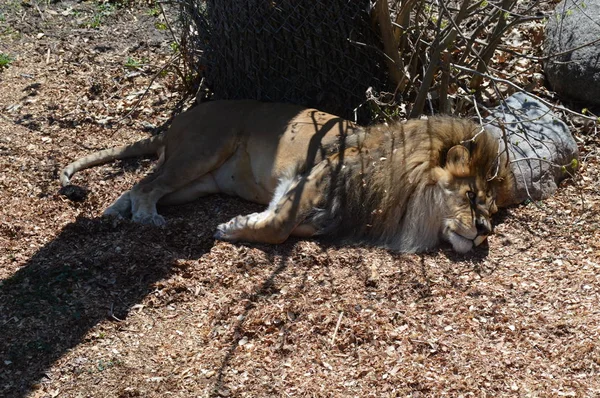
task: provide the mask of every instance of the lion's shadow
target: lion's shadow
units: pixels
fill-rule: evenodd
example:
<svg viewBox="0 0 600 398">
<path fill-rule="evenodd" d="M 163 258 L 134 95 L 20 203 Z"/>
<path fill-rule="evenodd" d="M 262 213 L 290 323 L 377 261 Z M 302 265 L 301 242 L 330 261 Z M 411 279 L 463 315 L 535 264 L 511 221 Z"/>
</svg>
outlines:
<svg viewBox="0 0 600 398">
<path fill-rule="evenodd" d="M 130 309 L 152 291 L 155 283 L 168 278 L 176 271 L 176 264 L 178 259 L 197 259 L 210 250 L 214 242 L 210 233 L 219 221 L 225 220 L 240 212 L 240 206 L 248 210 L 257 210 L 260 206 L 237 199 L 217 198 L 204 205 L 201 218 L 211 214 L 210 225 L 201 225 L 199 220 L 184 221 L 190 207 L 196 207 L 199 203 L 164 209 L 170 221 L 168 228 L 145 227 L 129 222 L 112 223 L 106 220 L 81 218 L 66 226 L 57 237 L 40 250 L 18 271 L 0 285 L 0 381 L 0 396 L 23 397 L 29 394 L 33 386 L 40 381 L 59 358 L 85 340 L 86 334 L 100 322 L 126 319 Z M 279 246 L 278 252 L 281 258 L 269 277 L 257 286 L 246 311 L 251 311 L 252 303 L 267 293 L 275 280 L 289 265 L 296 239 L 291 239 L 289 243 Z M 222 377 L 234 354 L 237 341 L 232 341 L 231 346 L 222 362 L 215 385 L 217 389 L 223 382 Z M 317 244 L 324 251 L 341 246 L 331 241 L 319 239 Z M 488 254 L 486 249 L 478 249 L 475 262 L 482 260 Z M 459 261 L 462 257 L 449 255 L 451 261 Z M 427 286 L 410 286 L 415 289 L 428 290 Z M 401 261 L 402 255 L 396 255 L 396 261 Z M 425 269 L 421 279 L 427 280 Z"/>
<path fill-rule="evenodd" d="M 81 342 L 88 331 L 101 321 L 124 319 L 131 307 L 142 300 L 151 290 L 154 283 L 169 276 L 173 271 L 174 260 L 184 257 L 197 258 L 212 247 L 213 240 L 187 230 L 193 227 L 183 223 L 175 227 L 185 230 L 174 234 L 155 228 L 145 228 L 129 223 L 112 224 L 106 221 L 80 218 L 64 228 L 56 238 L 41 249 L 18 271 L 0 284 L 0 397 L 25 397 L 56 360 Z"/>
</svg>

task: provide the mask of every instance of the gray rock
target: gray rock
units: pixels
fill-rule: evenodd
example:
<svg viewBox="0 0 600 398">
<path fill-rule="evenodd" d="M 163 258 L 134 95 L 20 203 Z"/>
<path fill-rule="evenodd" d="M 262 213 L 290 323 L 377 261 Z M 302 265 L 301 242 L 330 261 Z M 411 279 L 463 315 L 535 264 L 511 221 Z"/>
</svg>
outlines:
<svg viewBox="0 0 600 398">
<path fill-rule="evenodd" d="M 557 93 L 573 99 L 583 101 L 590 104 L 600 104 L 600 41 L 590 45 L 549 59 L 545 64 L 545 72 L 551 86 Z M 564 52 L 600 39 L 600 0 L 563 0 L 556 7 L 546 26 L 546 35 L 544 52 L 545 56 Z"/>
<path fill-rule="evenodd" d="M 506 103 L 492 109 L 490 115 L 484 119 L 487 129 L 494 133 L 500 140 L 501 154 L 505 147 L 505 140 L 508 144 L 510 167 L 516 183 L 511 202 L 502 205 L 516 204 L 528 200 L 539 200 L 547 198 L 555 192 L 560 181 L 570 175 L 577 166 L 578 158 L 578 147 L 566 124 L 559 119 L 549 108 L 534 98 L 525 93 L 516 93 L 507 99 Z M 501 124 L 505 125 L 506 139 L 503 135 Z"/>
</svg>

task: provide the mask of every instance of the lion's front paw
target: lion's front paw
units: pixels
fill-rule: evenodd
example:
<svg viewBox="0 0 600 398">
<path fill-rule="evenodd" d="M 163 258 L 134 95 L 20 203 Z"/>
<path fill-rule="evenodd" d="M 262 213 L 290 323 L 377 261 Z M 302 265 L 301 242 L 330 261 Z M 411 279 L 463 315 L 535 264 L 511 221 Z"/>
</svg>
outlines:
<svg viewBox="0 0 600 398">
<path fill-rule="evenodd" d="M 140 214 L 138 213 L 133 216 L 132 220 L 137 223 L 148 225 L 163 226 L 166 224 L 166 221 L 163 216 L 162 216 L 158 214 Z"/>
<path fill-rule="evenodd" d="M 254 213 L 244 216 L 238 216 L 225 223 L 218 225 L 217 230 L 214 235 L 214 238 L 221 240 L 231 241 L 246 240 L 250 239 L 249 234 L 255 228 L 257 223 L 261 221 L 265 217 L 265 213 Z"/>
<path fill-rule="evenodd" d="M 245 217 L 241 216 L 237 216 L 229 221 L 221 224 L 217 226 L 217 230 L 214 235 L 214 238 L 221 240 L 230 241 L 235 241 L 240 239 L 241 235 L 241 230 L 247 225 L 247 221 L 245 221 Z"/>
</svg>

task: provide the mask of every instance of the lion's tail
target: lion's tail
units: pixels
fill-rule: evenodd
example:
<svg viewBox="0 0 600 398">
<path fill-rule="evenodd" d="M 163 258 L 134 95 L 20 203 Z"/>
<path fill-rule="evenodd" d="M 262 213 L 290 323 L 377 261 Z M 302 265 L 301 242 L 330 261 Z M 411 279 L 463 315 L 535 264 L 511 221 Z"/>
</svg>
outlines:
<svg viewBox="0 0 600 398">
<path fill-rule="evenodd" d="M 152 155 L 159 152 L 163 145 L 164 135 L 158 135 L 130 144 L 124 146 L 107 149 L 96 152 L 79 159 L 69 164 L 61 171 L 60 178 L 60 182 L 63 187 L 69 185 L 71 177 L 78 171 L 98 165 L 104 164 L 114 160 L 119 160 L 129 158 Z"/>
</svg>

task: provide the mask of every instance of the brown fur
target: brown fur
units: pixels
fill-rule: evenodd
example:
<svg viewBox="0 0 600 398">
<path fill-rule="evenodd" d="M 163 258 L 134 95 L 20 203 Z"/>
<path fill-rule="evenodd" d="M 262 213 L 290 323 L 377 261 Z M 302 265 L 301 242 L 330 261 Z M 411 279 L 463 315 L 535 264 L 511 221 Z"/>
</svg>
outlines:
<svg viewBox="0 0 600 398">
<path fill-rule="evenodd" d="M 495 198 L 510 195 L 512 180 L 498 154 L 498 143 L 494 137 L 467 120 L 445 117 L 439 117 L 388 126 L 382 125 L 365 129 L 330 114 L 289 104 L 269 104 L 252 101 L 216 101 L 203 104 L 179 116 L 164 138 L 164 163 L 155 172 L 122 195 L 104 214 L 131 218 L 135 221 L 160 225 L 165 221 L 156 211 L 157 202 L 168 204 L 186 202 L 207 194 L 221 192 L 269 205 L 265 211 L 235 218 L 219 226 L 215 237 L 222 239 L 280 243 L 292 235 L 299 236 L 330 235 L 350 238 L 388 247 L 395 250 L 412 252 L 435 248 L 441 238 L 450 242 L 456 251 L 465 252 L 481 242 L 492 231 L 490 215 L 496 211 Z M 62 175 L 69 176 L 75 171 L 100 162 L 93 154 L 66 167 Z M 155 145 L 147 145 L 147 152 L 156 150 Z"/>
</svg>

